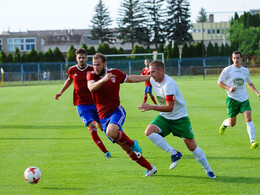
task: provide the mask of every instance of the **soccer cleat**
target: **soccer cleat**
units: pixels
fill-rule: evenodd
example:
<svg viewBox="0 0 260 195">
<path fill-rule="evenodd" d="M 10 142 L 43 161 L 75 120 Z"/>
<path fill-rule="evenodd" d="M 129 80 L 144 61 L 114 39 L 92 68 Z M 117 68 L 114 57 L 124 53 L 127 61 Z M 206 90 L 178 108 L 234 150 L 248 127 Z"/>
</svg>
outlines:
<svg viewBox="0 0 260 195">
<path fill-rule="evenodd" d="M 110 152 L 106 152 L 105 154 L 105 158 L 111 158 L 111 153 Z"/>
<path fill-rule="evenodd" d="M 151 176 L 157 172 L 156 166 L 155 168 L 152 164 L 152 169 L 150 170 L 146 169 L 146 170 L 143 177 L 146 177 Z"/>
<path fill-rule="evenodd" d="M 135 154 L 136 154 L 138 158 L 141 158 L 142 154 L 142 151 L 136 140 L 132 140 L 134 141 L 134 145 L 132 146 L 131 147 L 131 148 Z"/>
<path fill-rule="evenodd" d="M 181 153 L 177 151 L 177 154 L 171 156 L 171 160 L 172 162 L 169 168 L 169 170 L 174 169 L 177 165 L 178 161 L 181 159 L 182 155 Z"/>
<path fill-rule="evenodd" d="M 216 176 L 212 171 L 208 171 L 210 172 L 207 172 L 208 177 L 211 178 L 216 178 Z"/>
<path fill-rule="evenodd" d="M 257 148 L 259 145 L 259 143 L 255 141 L 254 141 L 252 142 L 251 143 L 251 149 Z"/>
<path fill-rule="evenodd" d="M 223 123 L 219 129 L 219 133 L 221 134 L 224 134 L 225 130 L 227 127 L 227 125 L 226 127 Z"/>
</svg>

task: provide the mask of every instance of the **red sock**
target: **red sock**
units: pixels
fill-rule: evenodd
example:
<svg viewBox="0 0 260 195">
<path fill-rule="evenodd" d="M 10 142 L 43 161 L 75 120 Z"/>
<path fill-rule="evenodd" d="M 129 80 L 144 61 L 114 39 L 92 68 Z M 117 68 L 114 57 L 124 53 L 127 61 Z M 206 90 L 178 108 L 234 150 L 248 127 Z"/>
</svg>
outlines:
<svg viewBox="0 0 260 195">
<path fill-rule="evenodd" d="M 121 143 L 126 144 L 126 145 L 131 147 L 132 146 L 134 145 L 134 141 L 131 140 L 124 132 L 119 130 L 118 132 L 117 139 L 116 137 L 115 141 L 120 141 Z"/>
<path fill-rule="evenodd" d="M 151 93 L 150 96 L 154 104 L 158 104 L 157 103 L 153 95 Z"/>
<path fill-rule="evenodd" d="M 100 138 L 97 133 L 97 131 L 96 127 L 93 127 L 89 130 L 93 140 L 95 143 L 100 149 L 103 153 L 104 153 L 108 152 L 106 148 Z"/>
<path fill-rule="evenodd" d="M 147 95 L 144 95 L 144 98 L 143 103 L 146 103 L 147 99 Z"/>
<path fill-rule="evenodd" d="M 130 149 L 127 153 L 132 160 L 136 162 L 143 167 L 144 167 L 149 170 L 153 169 L 152 168 L 152 166 L 142 155 L 141 158 L 138 158 L 135 153 L 131 150 Z"/>
</svg>

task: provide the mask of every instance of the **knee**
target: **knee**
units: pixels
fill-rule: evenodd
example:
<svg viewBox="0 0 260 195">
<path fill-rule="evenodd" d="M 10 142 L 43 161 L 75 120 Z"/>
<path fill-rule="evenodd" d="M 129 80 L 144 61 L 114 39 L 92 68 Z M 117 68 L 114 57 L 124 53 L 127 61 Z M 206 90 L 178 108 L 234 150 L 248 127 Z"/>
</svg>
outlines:
<svg viewBox="0 0 260 195">
<path fill-rule="evenodd" d="M 237 122 L 233 121 L 231 122 L 230 123 L 230 127 L 232 127 L 236 125 L 236 123 Z"/>
<path fill-rule="evenodd" d="M 190 150 L 189 151 L 193 152 L 197 147 L 196 145 L 189 145 L 186 147 Z"/>
<path fill-rule="evenodd" d="M 117 135 L 112 129 L 107 129 L 106 133 L 108 137 L 110 137 L 112 139 L 116 139 Z"/>
</svg>

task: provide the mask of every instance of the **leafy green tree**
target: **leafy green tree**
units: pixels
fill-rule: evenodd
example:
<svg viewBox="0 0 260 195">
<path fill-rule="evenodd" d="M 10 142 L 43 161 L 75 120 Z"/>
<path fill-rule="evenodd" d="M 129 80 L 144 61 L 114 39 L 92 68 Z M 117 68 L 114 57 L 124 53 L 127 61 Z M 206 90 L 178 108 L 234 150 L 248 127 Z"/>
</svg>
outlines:
<svg viewBox="0 0 260 195">
<path fill-rule="evenodd" d="M 95 10 L 96 12 L 91 21 L 92 23 L 91 36 L 90 38 L 94 40 L 100 40 L 102 45 L 106 40 L 108 42 L 111 35 L 111 33 L 109 29 L 109 27 L 112 23 L 112 20 L 109 13 L 108 8 L 106 8 L 102 1 L 103 0 L 99 0 L 99 3 L 96 5 Z"/>
<path fill-rule="evenodd" d="M 20 52 L 18 48 L 15 49 L 14 57 L 13 61 L 16 62 L 20 62 L 21 61 L 21 57 Z"/>
<path fill-rule="evenodd" d="M 189 50 L 188 45 L 186 41 L 184 41 L 182 48 L 182 58 L 186 58 L 190 57 L 189 54 Z"/>
<path fill-rule="evenodd" d="M 212 43 L 210 41 L 207 47 L 207 57 L 211 57 L 216 55 L 214 53 L 214 48 Z"/>
<path fill-rule="evenodd" d="M 217 43 L 215 43 L 214 46 L 214 56 L 219 56 L 219 47 Z"/>
<path fill-rule="evenodd" d="M 65 60 L 65 58 L 63 54 L 59 49 L 60 48 L 56 47 L 53 52 L 53 61 L 60 62 L 64 62 Z"/>
<path fill-rule="evenodd" d="M 157 49 L 157 53 L 164 53 L 164 44 L 162 43 L 160 43 L 158 48 Z"/>
<path fill-rule="evenodd" d="M 73 45 L 71 45 L 67 53 L 67 57 L 68 61 L 76 61 L 76 53 L 75 55 L 76 50 Z"/>
<path fill-rule="evenodd" d="M 141 46 L 135 45 L 133 51 L 132 49 L 132 54 L 145 53 L 146 53 L 146 51 L 143 46 Z"/>
<path fill-rule="evenodd" d="M 111 52 L 110 46 L 106 43 L 104 44 L 100 44 L 98 47 L 97 52 L 99 53 L 106 54 L 110 54 Z"/>
<path fill-rule="evenodd" d="M 4 51 L 1 51 L 0 54 L 0 63 L 6 63 L 8 61 L 7 58 L 7 57 Z"/>
<path fill-rule="evenodd" d="M 114 46 L 110 49 L 110 53 L 113 54 L 118 54 L 118 49 Z"/>
<path fill-rule="evenodd" d="M 190 44 L 189 47 L 189 51 L 188 55 L 190 58 L 195 57 L 194 52 L 195 54 L 194 50 L 195 52 L 195 48 L 193 44 Z"/>
<path fill-rule="evenodd" d="M 145 53 L 153 53 L 153 51 L 150 47 L 149 44 L 145 49 Z"/>
<path fill-rule="evenodd" d="M 219 56 L 225 56 L 225 47 L 223 43 L 222 43 L 219 49 Z"/>
<path fill-rule="evenodd" d="M 35 49 L 32 48 L 28 54 L 27 55 L 27 62 L 38 62 L 38 55 Z"/>
<path fill-rule="evenodd" d="M 7 56 L 7 62 L 11 63 L 12 61 L 13 63 L 13 56 L 10 52 Z"/>
<path fill-rule="evenodd" d="M 173 51 L 172 46 L 173 45 L 169 44 L 165 47 L 165 53 L 166 59 L 174 58 L 173 57 Z"/>
<path fill-rule="evenodd" d="M 38 61 L 41 62 L 45 62 L 44 53 L 43 52 L 39 52 L 38 55 Z M 26 55 L 25 57 L 27 57 Z"/>
<path fill-rule="evenodd" d="M 163 43 L 164 43 L 164 13 L 161 7 L 162 7 L 164 0 L 147 0 L 145 3 L 145 7 L 147 11 L 146 13 L 148 20 L 147 18 L 147 23 L 149 30 L 150 43 L 155 45 L 156 49 L 158 48 L 158 44 Z"/>
<path fill-rule="evenodd" d="M 54 60 L 54 56 L 52 50 L 50 48 L 47 50 L 48 51 L 44 53 L 44 56 L 45 62 L 53 62 Z"/>
<path fill-rule="evenodd" d="M 21 57 L 21 62 L 28 62 L 28 54 L 27 53 L 23 53 Z"/>
<path fill-rule="evenodd" d="M 84 48 L 87 52 L 88 50 L 88 48 L 86 44 L 84 42 L 81 46 L 81 48 Z"/>
<path fill-rule="evenodd" d="M 199 12 L 199 14 L 197 18 L 196 22 L 200 23 L 203 22 L 207 22 L 208 20 L 206 10 L 202 7 Z"/>
<path fill-rule="evenodd" d="M 179 58 L 179 50 L 178 41 L 176 41 L 175 40 L 174 45 L 172 52 L 172 58 Z"/>
<path fill-rule="evenodd" d="M 90 47 L 89 47 L 87 51 L 88 55 L 94 55 L 96 52 L 95 48 L 92 46 Z"/>
<path fill-rule="evenodd" d="M 121 46 L 118 51 L 118 54 L 125 54 L 125 52 L 123 48 Z"/>
<path fill-rule="evenodd" d="M 192 41 L 192 36 L 190 32 L 191 26 L 192 26 L 190 20 L 190 11 L 189 7 L 190 5 L 188 0 L 167 0 L 168 5 L 167 7 L 167 11 L 168 17 L 166 22 L 165 23 L 165 27 L 168 41 L 177 40 L 181 45 L 184 41 L 188 41 L 188 42 Z"/>
<path fill-rule="evenodd" d="M 118 38 L 122 40 L 122 43 L 131 43 L 132 45 L 132 49 L 134 49 L 134 45 L 137 43 L 142 44 L 146 44 L 150 42 L 149 39 L 149 31 L 146 25 L 145 21 L 145 17 L 143 13 L 143 9 L 142 5 L 139 0 L 122 0 L 121 4 L 121 8 L 119 9 L 119 13 L 120 17 L 118 19 L 118 30 L 119 34 Z"/>
<path fill-rule="evenodd" d="M 241 17 L 235 15 L 236 20 L 235 18 L 231 20 L 231 25 L 228 32 L 228 39 L 231 43 L 231 47 L 232 51 L 237 50 L 238 50 L 247 55 L 255 55 L 260 48 L 259 47 L 259 40 L 260 40 L 259 36 L 260 36 L 259 32 L 260 26 L 259 27 L 260 21 L 260 15 L 258 14 L 257 14 L 253 16 L 249 13 L 244 13 L 244 14 L 240 16 Z"/>
<path fill-rule="evenodd" d="M 202 46 L 201 42 L 196 42 L 194 46 L 193 57 L 202 57 Z"/>
</svg>

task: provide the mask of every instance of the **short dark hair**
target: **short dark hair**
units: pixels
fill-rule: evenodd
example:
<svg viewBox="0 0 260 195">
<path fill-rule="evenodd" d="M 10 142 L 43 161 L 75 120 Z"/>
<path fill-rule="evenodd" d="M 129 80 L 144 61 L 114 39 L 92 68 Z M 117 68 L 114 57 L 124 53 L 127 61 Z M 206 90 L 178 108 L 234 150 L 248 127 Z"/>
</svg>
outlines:
<svg viewBox="0 0 260 195">
<path fill-rule="evenodd" d="M 157 68 L 155 69 L 160 69 L 161 68 L 165 69 L 165 66 L 163 62 L 159 60 L 155 60 L 151 62 L 149 66 L 154 66 Z"/>
<path fill-rule="evenodd" d="M 233 54 L 239 54 L 242 59 L 242 53 L 239 51 L 234 51 L 232 54 L 233 57 Z"/>
<path fill-rule="evenodd" d="M 83 48 L 78 48 L 80 49 L 76 50 L 75 54 L 78 55 L 79 54 L 83 54 L 87 55 L 87 51 Z"/>
<path fill-rule="evenodd" d="M 96 53 L 93 57 L 93 59 L 101 59 L 103 63 L 107 61 L 107 60 L 106 56 L 101 53 Z"/>
</svg>

